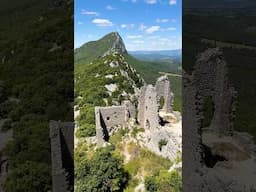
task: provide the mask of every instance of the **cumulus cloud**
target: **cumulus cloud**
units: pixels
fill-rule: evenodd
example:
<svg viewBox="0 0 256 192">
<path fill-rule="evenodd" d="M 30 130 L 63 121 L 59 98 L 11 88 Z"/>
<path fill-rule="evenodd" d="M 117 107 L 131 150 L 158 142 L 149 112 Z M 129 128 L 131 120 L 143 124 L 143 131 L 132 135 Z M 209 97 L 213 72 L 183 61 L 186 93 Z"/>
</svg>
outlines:
<svg viewBox="0 0 256 192">
<path fill-rule="evenodd" d="M 157 0 L 144 0 L 147 2 L 145 3 L 152 4 L 158 3 L 157 2 Z"/>
<path fill-rule="evenodd" d="M 81 12 L 82 15 L 92 15 L 96 16 L 100 14 L 99 13 L 94 11 L 88 11 L 83 9 Z"/>
<path fill-rule="evenodd" d="M 135 27 L 135 24 L 121 24 L 121 28 L 124 28 L 131 29 Z"/>
<path fill-rule="evenodd" d="M 102 27 L 106 27 L 113 26 L 113 24 L 110 20 L 106 19 L 93 19 L 92 22 L 93 23 L 97 25 L 98 26 Z"/>
<path fill-rule="evenodd" d="M 128 26 L 125 24 L 121 24 L 121 28 L 126 28 Z"/>
<path fill-rule="evenodd" d="M 142 38 L 142 35 L 128 35 L 127 38 L 130 39 L 137 39 Z"/>
<path fill-rule="evenodd" d="M 136 40 L 131 43 L 138 44 L 143 44 L 145 42 L 140 40 Z"/>
<path fill-rule="evenodd" d="M 142 31 L 147 28 L 144 24 L 140 24 L 138 30 L 141 31 Z"/>
<path fill-rule="evenodd" d="M 170 0 L 169 3 L 171 5 L 175 5 L 177 2 L 177 0 Z"/>
<path fill-rule="evenodd" d="M 169 19 L 156 19 L 156 22 L 159 23 L 165 23 L 169 21 Z"/>
<path fill-rule="evenodd" d="M 111 6 L 111 5 L 107 5 L 106 8 L 108 10 L 114 10 L 117 9 Z"/>
<path fill-rule="evenodd" d="M 174 27 L 170 27 L 166 29 L 168 30 L 166 31 L 173 31 L 177 29 Z"/>
<path fill-rule="evenodd" d="M 146 33 L 150 33 L 149 34 L 153 33 L 157 31 L 159 31 L 160 27 L 161 26 L 152 26 L 146 29 Z"/>
</svg>

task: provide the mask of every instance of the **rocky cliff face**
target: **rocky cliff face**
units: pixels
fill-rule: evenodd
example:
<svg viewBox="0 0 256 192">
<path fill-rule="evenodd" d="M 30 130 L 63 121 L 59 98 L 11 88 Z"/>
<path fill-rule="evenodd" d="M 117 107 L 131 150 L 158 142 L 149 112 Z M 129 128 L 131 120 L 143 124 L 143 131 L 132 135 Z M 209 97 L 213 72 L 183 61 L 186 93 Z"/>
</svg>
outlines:
<svg viewBox="0 0 256 192">
<path fill-rule="evenodd" d="M 125 45 L 121 37 L 118 33 L 119 32 L 113 32 L 106 35 L 100 39 L 96 41 L 87 42 L 79 48 L 75 49 L 75 64 L 88 64 L 96 59 L 96 58 L 104 56 L 110 54 L 114 53 L 118 53 L 122 55 L 127 54 L 127 49 L 126 51 Z"/>
<path fill-rule="evenodd" d="M 127 51 L 124 43 L 121 37 L 118 32 L 114 32 L 108 35 L 112 37 L 110 38 L 113 39 L 113 44 L 111 49 L 106 52 L 107 54 L 112 53 L 127 54 Z"/>
</svg>

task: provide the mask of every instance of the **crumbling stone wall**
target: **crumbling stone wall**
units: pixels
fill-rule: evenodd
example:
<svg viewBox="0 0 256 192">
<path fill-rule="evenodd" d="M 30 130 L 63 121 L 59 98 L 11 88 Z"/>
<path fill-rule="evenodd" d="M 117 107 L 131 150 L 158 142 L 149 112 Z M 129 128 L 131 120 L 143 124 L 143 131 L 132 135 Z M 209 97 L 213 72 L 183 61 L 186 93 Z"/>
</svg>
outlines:
<svg viewBox="0 0 256 192">
<path fill-rule="evenodd" d="M 234 114 L 235 110 L 236 92 L 229 82 L 227 72 L 227 65 L 223 57 L 223 54 L 219 48 L 212 48 L 206 50 L 198 56 L 197 61 L 192 76 L 183 73 L 183 119 L 182 124 L 183 132 L 182 136 L 183 144 L 183 192 L 192 191 L 210 191 L 211 188 L 214 191 L 223 191 L 220 180 L 216 177 L 211 177 L 208 173 L 205 163 L 205 149 L 202 140 L 202 135 L 205 128 L 202 123 L 205 117 L 204 110 L 204 103 L 206 98 L 211 97 L 214 105 L 213 115 L 211 121 L 207 130 L 216 133 L 220 136 L 232 136 L 234 131 L 233 124 Z M 208 188 L 210 184 L 212 187 Z"/>
<path fill-rule="evenodd" d="M 108 141 L 110 135 L 116 131 L 119 127 L 123 127 L 127 126 L 130 119 L 135 118 L 136 113 L 135 110 L 135 106 L 129 101 L 124 101 L 123 105 L 119 106 L 98 107 L 95 107 L 95 114 L 96 128 L 96 132 L 97 142 L 98 146 L 102 146 L 106 141 Z"/>
<path fill-rule="evenodd" d="M 3 190 L 1 186 L 5 180 L 8 173 L 8 166 L 9 158 L 5 155 L 2 152 L 0 155 L 0 192 L 4 191 Z M 0 132 L 0 152 L 2 151 L 8 142 L 12 140 L 13 132 L 13 130 L 11 129 L 5 132 Z"/>
<path fill-rule="evenodd" d="M 157 95 L 156 88 L 151 85 L 147 85 L 147 86 L 142 87 L 140 96 L 139 101 L 139 113 L 138 117 L 139 123 L 144 129 L 156 129 L 159 125 L 158 106 L 157 99 Z"/>
<path fill-rule="evenodd" d="M 73 154 L 74 146 L 74 123 L 72 122 L 66 122 L 50 121 L 49 128 L 51 145 L 52 175 L 52 190 L 53 192 L 57 192 L 61 191 L 66 192 L 73 191 L 74 177 L 74 162 L 73 164 L 74 157 L 73 159 L 74 152 Z"/>
<path fill-rule="evenodd" d="M 171 113 L 173 110 L 173 93 L 171 92 L 170 83 L 170 82 L 167 76 L 165 75 L 166 76 L 162 76 L 157 79 L 156 84 L 157 100 L 159 104 L 162 97 L 164 100 L 163 110 L 167 113 Z"/>
<path fill-rule="evenodd" d="M 195 102 L 201 115 L 201 121 L 204 117 L 202 112 L 205 99 L 208 97 L 212 98 L 214 105 L 214 112 L 212 120 L 210 126 L 211 129 L 216 131 L 221 135 L 233 135 L 233 123 L 235 107 L 236 93 L 230 83 L 228 79 L 227 70 L 227 65 L 223 57 L 223 53 L 217 48 L 211 48 L 199 55 L 192 78 L 193 82 L 196 92 L 196 100 Z"/>
</svg>

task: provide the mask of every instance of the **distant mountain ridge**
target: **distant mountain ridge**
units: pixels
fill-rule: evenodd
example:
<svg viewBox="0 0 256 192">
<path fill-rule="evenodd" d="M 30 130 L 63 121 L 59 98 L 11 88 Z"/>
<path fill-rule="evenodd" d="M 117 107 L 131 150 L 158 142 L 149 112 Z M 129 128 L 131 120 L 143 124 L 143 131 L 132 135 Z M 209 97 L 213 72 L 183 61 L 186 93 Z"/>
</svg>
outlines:
<svg viewBox="0 0 256 192">
<path fill-rule="evenodd" d="M 153 51 L 155 50 L 149 51 L 127 51 L 131 54 L 134 55 L 138 54 L 149 55 L 149 54 L 166 56 L 181 56 L 182 52 L 182 50 L 180 49 L 177 49 L 173 50 L 161 50 Z"/>
</svg>

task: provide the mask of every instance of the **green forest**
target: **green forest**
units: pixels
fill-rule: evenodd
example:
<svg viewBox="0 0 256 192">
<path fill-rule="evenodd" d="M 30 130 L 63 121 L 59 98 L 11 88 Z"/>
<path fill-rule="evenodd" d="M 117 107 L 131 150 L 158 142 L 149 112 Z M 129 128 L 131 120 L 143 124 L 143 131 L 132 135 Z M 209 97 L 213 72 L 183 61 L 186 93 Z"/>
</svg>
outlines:
<svg viewBox="0 0 256 192">
<path fill-rule="evenodd" d="M 37 192 L 45 192 L 51 190 L 51 161 L 48 124 L 50 120 L 72 121 L 73 117 L 73 106 L 69 104 L 73 102 L 73 33 L 72 4 L 48 0 L 39 1 L 31 0 L 22 1 L 13 0 L 12 3 L 5 4 L 2 0 L 0 4 L 1 10 L 0 20 L 1 24 L 0 34 L 1 38 L 0 67 L 0 118 L 5 121 L 1 131 L 5 131 L 9 129 L 13 129 L 13 139 L 1 153 L 9 157 L 9 168 L 8 175 L 3 185 L 5 192 L 22 192 L 26 191 Z"/>
</svg>

